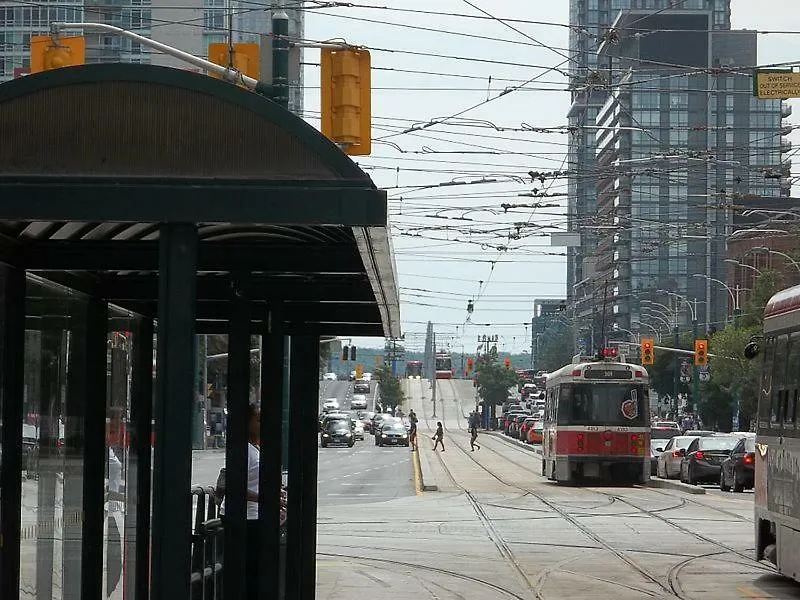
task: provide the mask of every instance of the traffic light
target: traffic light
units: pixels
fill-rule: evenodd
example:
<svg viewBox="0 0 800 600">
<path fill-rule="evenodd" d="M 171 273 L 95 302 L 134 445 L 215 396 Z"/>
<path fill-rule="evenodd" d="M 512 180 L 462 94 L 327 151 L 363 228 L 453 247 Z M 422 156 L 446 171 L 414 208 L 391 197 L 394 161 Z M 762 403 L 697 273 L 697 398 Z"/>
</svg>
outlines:
<svg viewBox="0 0 800 600">
<path fill-rule="evenodd" d="M 347 346 L 343 346 L 342 349 L 342 361 L 348 361 L 349 359 L 349 347 Z"/>
<path fill-rule="evenodd" d="M 706 366 L 708 363 L 708 341 L 705 339 L 695 339 L 694 362 L 695 366 Z"/>
<path fill-rule="evenodd" d="M 504 360 L 504 365 L 507 370 L 511 368 L 511 359 L 508 357 L 507 356 Z"/>
<path fill-rule="evenodd" d="M 255 79 L 259 79 L 260 75 L 260 45 L 255 43 L 238 43 L 233 45 L 233 49 L 232 66 L 242 74 Z M 231 66 L 231 49 L 229 44 L 225 43 L 211 43 L 208 47 L 208 60 L 223 67 L 227 67 Z M 220 78 L 223 76 L 209 71 L 209 75 L 216 78 Z"/>
<path fill-rule="evenodd" d="M 30 74 L 65 67 L 85 64 L 85 38 L 80 36 L 76 37 L 31 36 Z"/>
<path fill-rule="evenodd" d="M 369 155 L 371 151 L 371 72 L 370 55 L 368 51 L 361 49 L 336 49 L 322 48 L 321 53 L 321 130 L 323 134 L 337 144 L 343 146 L 344 152 L 350 155 Z"/>
<path fill-rule="evenodd" d="M 350 358 L 351 362 L 356 360 L 357 352 L 356 346 L 351 346 L 350 349 Z"/>
<path fill-rule="evenodd" d="M 654 365 L 654 338 L 642 338 L 641 343 L 641 365 Z"/>
<path fill-rule="evenodd" d="M 474 367 L 474 361 L 470 356 L 467 360 L 466 374 L 469 375 L 472 371 Z"/>
</svg>

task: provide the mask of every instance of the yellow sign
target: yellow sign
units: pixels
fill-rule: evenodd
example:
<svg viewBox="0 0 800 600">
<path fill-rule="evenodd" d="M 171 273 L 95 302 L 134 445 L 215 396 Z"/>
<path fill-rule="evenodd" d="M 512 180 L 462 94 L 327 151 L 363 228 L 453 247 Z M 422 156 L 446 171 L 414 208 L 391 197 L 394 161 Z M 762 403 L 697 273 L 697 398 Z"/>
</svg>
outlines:
<svg viewBox="0 0 800 600">
<path fill-rule="evenodd" d="M 35 73 L 65 67 L 85 64 L 85 37 L 63 37 L 53 38 L 49 36 L 32 36 L 30 44 L 31 53 L 30 72 Z"/>
<path fill-rule="evenodd" d="M 364 370 L 363 369 L 363 365 L 359 364 L 358 364 L 355 369 L 356 373 L 356 379 L 361 379 L 363 375 Z"/>
<path fill-rule="evenodd" d="M 753 81 L 754 95 L 761 99 L 773 99 L 796 98 L 800 98 L 800 72 L 794 72 L 782 70 L 755 70 Z"/>
<path fill-rule="evenodd" d="M 208 49 L 208 57 L 210 61 L 221 66 L 227 67 L 231 66 L 241 73 L 254 79 L 258 79 L 260 75 L 260 45 L 253 43 L 238 43 L 233 45 L 233 54 L 231 57 L 231 49 L 228 43 L 210 43 Z M 221 78 L 222 76 L 212 72 L 208 72 L 212 77 Z"/>
</svg>

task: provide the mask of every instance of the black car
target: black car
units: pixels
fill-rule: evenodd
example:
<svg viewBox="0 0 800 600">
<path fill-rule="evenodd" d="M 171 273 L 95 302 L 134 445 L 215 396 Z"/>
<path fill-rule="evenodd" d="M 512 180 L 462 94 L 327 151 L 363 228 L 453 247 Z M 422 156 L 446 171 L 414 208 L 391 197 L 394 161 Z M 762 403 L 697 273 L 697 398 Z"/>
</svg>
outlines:
<svg viewBox="0 0 800 600">
<path fill-rule="evenodd" d="M 721 491 L 741 492 L 754 487 L 755 441 L 755 436 L 750 436 L 740 440 L 731 452 L 730 456 L 723 461 L 721 466 L 719 482 Z"/>
<path fill-rule="evenodd" d="M 740 436 L 719 435 L 717 436 L 696 438 L 686 449 L 679 451 L 684 454 L 680 467 L 680 480 L 685 483 L 696 484 L 703 482 L 718 482 L 723 461 L 729 457 L 732 450 L 740 440 Z"/>
<path fill-rule="evenodd" d="M 349 417 L 340 419 L 329 419 L 324 426 L 321 435 L 320 444 L 324 448 L 330 445 L 345 445 L 349 447 L 353 447 L 355 443 L 355 437 L 353 433 Z"/>
<path fill-rule="evenodd" d="M 382 447 L 388 445 L 400 445 L 408 447 L 409 445 L 409 439 L 408 432 L 402 422 L 391 422 L 382 426 L 379 433 L 376 437 L 377 445 Z"/>
<path fill-rule="evenodd" d="M 355 381 L 353 388 L 353 394 L 370 394 L 370 386 L 369 382 L 361 381 Z"/>
<path fill-rule="evenodd" d="M 384 429 L 396 425 L 403 425 L 402 420 L 385 413 L 382 419 L 378 421 L 373 430 L 374 442 L 376 446 L 380 445 L 381 435 Z"/>
<path fill-rule="evenodd" d="M 382 425 L 383 420 L 391 417 L 391 415 L 384 413 L 375 413 L 371 419 L 372 423 L 370 429 L 372 434 L 375 435 L 379 430 Z"/>
</svg>

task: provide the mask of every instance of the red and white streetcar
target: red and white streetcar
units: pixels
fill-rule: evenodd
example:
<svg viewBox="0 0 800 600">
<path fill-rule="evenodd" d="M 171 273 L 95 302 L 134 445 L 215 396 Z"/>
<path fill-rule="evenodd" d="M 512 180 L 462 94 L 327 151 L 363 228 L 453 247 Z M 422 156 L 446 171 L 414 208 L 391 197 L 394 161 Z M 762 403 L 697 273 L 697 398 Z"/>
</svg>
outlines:
<svg viewBox="0 0 800 600">
<path fill-rule="evenodd" d="M 647 371 L 640 365 L 621 362 L 614 347 L 602 350 L 602 358 L 576 358 L 575 362 L 551 373 L 547 376 L 543 439 L 543 474 L 557 482 L 578 482 L 584 479 L 601 479 L 614 482 L 645 483 L 650 479 L 650 415 L 648 393 L 649 388 Z"/>
</svg>

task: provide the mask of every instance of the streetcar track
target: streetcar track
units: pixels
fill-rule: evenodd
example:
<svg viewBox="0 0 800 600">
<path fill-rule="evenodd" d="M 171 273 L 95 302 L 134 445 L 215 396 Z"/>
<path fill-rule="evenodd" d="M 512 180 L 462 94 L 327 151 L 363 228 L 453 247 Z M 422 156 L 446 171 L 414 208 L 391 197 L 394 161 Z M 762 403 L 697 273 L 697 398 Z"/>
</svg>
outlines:
<svg viewBox="0 0 800 600">
<path fill-rule="evenodd" d="M 503 587 L 488 581 L 446 569 L 391 559 L 387 559 L 353 554 L 348 554 L 328 552 L 318 552 L 317 556 L 324 556 L 336 558 L 349 558 L 361 561 L 369 561 L 387 564 L 392 564 L 408 568 L 434 572 L 465 581 L 479 584 L 483 586 L 494 590 L 509 597 L 519 600 L 528 600 L 514 592 Z"/>
</svg>

